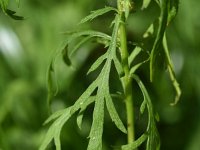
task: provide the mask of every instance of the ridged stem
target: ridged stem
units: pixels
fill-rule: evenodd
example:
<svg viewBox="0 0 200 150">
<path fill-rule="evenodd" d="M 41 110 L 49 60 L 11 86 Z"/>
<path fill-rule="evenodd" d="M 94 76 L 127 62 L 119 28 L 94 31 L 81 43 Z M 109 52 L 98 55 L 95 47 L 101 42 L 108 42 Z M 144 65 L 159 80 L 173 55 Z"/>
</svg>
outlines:
<svg viewBox="0 0 200 150">
<path fill-rule="evenodd" d="M 127 116 L 127 130 L 128 134 L 127 137 L 128 143 L 132 143 L 135 139 L 134 120 L 134 114 L 133 99 L 132 84 L 132 80 L 130 76 L 130 70 L 128 62 L 128 58 L 129 54 L 128 55 L 127 40 L 126 26 L 125 23 L 126 21 L 125 14 L 126 16 L 125 12 L 130 10 L 125 10 L 128 8 L 124 6 L 126 5 L 124 0 L 118 0 L 118 8 L 120 15 L 121 19 L 121 23 L 119 29 L 120 48 L 122 64 L 123 69 L 125 74 L 122 80 L 124 89 L 125 99 L 126 110 Z"/>
</svg>

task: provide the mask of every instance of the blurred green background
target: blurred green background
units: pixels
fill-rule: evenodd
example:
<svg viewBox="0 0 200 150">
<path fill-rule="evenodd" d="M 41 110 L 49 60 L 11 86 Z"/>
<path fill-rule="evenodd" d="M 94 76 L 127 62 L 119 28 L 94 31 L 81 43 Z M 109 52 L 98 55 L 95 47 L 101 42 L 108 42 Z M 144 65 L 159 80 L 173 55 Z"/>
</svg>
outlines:
<svg viewBox="0 0 200 150">
<path fill-rule="evenodd" d="M 106 5 L 116 5 L 112 0 L 56 0 L 21 0 L 19 9 L 14 1 L 10 2 L 9 8 L 18 11 L 16 12 L 26 18 L 22 21 L 16 21 L 12 19 L 0 12 L 0 150 L 36 150 L 41 142 L 48 127 L 42 125 L 45 120 L 48 116 L 47 103 L 46 99 L 47 97 L 46 74 L 48 65 L 57 48 L 65 38 L 64 32 L 80 29 L 94 29 L 110 33 L 109 25 L 113 15 L 109 14 L 96 20 L 93 24 L 87 24 L 81 27 L 77 26 L 77 23 L 92 10 L 100 8 Z M 200 62 L 200 4 L 200 0 L 180 0 L 180 7 L 177 18 L 170 25 L 167 30 L 168 42 L 175 68 L 176 75 L 182 89 L 182 94 L 180 102 L 174 107 L 168 105 L 173 101 L 174 95 L 174 90 L 170 82 L 167 72 L 163 72 L 155 81 L 152 85 L 149 81 L 148 77 L 149 73 L 148 67 L 138 72 L 147 85 L 152 97 L 155 108 L 161 118 L 158 127 L 161 138 L 161 150 L 200 150 L 200 144 Z M 95 78 L 92 75 L 88 76 L 85 75 L 93 60 L 97 58 L 105 49 L 92 43 L 84 45 L 73 57 L 74 68 L 70 68 L 64 65 L 62 59 L 57 59 L 56 64 L 56 75 L 58 79 L 59 92 L 52 102 L 52 110 L 54 111 L 72 105 L 88 85 Z M 74 117 L 66 124 L 62 131 L 62 149 L 79 150 L 86 149 L 88 140 L 87 138 L 91 123 L 92 106 L 88 108 L 84 118 L 83 129 L 79 131 Z M 149 8 L 143 11 L 138 9 L 142 1 L 135 0 L 136 13 L 130 16 L 128 23 L 128 34 L 130 41 L 139 40 L 144 31 L 148 28 L 149 24 L 158 16 L 158 9 L 153 1 Z M 118 131 L 112 123 L 109 117 L 105 117 L 105 127 L 103 139 L 105 150 L 118 149 L 120 144 L 125 144 L 126 140 L 126 136 Z M 140 115 L 136 115 L 136 128 L 139 134 L 145 124 Z M 125 123 L 125 113 L 123 108 L 119 108 L 121 115 Z M 138 89 L 135 89 L 135 101 L 140 100 L 137 96 Z M 135 107 L 139 109 L 139 104 L 136 102 Z M 54 145 L 50 145 L 49 149 L 54 149 Z"/>
</svg>

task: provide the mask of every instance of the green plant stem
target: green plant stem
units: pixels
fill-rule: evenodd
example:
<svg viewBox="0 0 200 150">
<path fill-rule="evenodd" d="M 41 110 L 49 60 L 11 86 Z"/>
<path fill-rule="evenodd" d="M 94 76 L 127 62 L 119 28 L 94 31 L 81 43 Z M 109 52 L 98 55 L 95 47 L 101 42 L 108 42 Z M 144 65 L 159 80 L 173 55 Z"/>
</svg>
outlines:
<svg viewBox="0 0 200 150">
<path fill-rule="evenodd" d="M 128 55 L 129 57 L 127 46 L 127 37 L 125 23 L 126 19 L 125 18 L 125 12 L 121 10 L 124 10 L 123 5 L 121 5 L 123 1 L 122 0 L 118 0 L 118 9 L 120 13 L 121 21 L 121 23 L 119 29 L 120 48 L 121 53 L 122 65 L 125 74 L 122 80 L 125 94 L 125 101 L 127 117 L 127 123 L 128 139 L 128 143 L 132 143 L 135 139 L 134 122 L 134 112 L 133 101 L 132 84 L 132 80 L 130 76 L 130 70 L 128 62 Z"/>
</svg>

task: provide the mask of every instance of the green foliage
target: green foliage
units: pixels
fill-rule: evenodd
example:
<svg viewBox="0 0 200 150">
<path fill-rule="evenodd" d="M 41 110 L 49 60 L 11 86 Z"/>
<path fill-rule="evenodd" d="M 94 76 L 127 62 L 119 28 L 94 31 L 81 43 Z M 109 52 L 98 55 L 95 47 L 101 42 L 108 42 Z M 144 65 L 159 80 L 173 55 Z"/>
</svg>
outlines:
<svg viewBox="0 0 200 150">
<path fill-rule="evenodd" d="M 179 1 L 178 0 L 174 1 L 168 0 L 163 0 L 165 1 L 160 1 L 159 4 L 161 11 L 159 19 L 158 32 L 157 30 L 155 41 L 152 48 L 150 58 L 150 79 L 152 82 L 154 77 L 154 73 L 156 70 L 156 57 L 160 54 L 162 49 L 161 47 L 164 46 L 165 60 L 167 61 L 165 61 L 168 67 L 168 69 L 172 83 L 175 88 L 177 94 L 176 95 L 174 104 L 176 104 L 180 98 L 181 92 L 178 82 L 176 80 L 173 67 L 172 66 L 172 62 L 170 57 L 168 48 L 167 47 L 167 43 L 166 38 L 164 38 L 166 27 L 167 29 L 167 26 L 172 20 L 175 16 L 178 10 L 178 5 Z M 151 24 L 149 28 L 144 35 L 149 32 L 151 33 L 153 24 Z"/>
<path fill-rule="evenodd" d="M 107 52 L 96 61 L 90 68 L 88 73 L 89 73 L 97 69 L 101 63 L 105 60 L 106 60 L 101 72 L 97 78 L 88 88 L 76 102 L 72 107 L 71 114 L 69 115 L 71 115 L 80 109 L 80 114 L 84 110 L 85 110 L 87 106 L 85 105 L 81 110 L 81 108 L 84 103 L 88 104 L 85 101 L 89 98 L 96 88 L 97 92 L 95 98 L 95 106 L 93 114 L 93 121 L 89 137 L 90 137 L 90 140 L 88 146 L 88 150 L 91 150 L 102 149 L 102 138 L 103 130 L 104 108 L 104 100 L 106 101 L 106 105 L 112 120 L 115 124 L 122 132 L 126 133 L 126 130 L 116 111 L 114 104 L 113 104 L 111 96 L 109 90 L 109 77 L 111 66 L 112 61 L 118 59 L 116 55 L 117 41 L 118 31 L 120 23 L 120 17 L 116 14 L 115 21 L 115 25 L 113 31 L 112 37 L 111 39 L 105 34 L 98 32 L 85 31 L 73 34 L 70 38 L 69 38 L 67 43 L 74 39 L 74 38 L 78 37 L 82 35 L 90 35 L 94 37 L 96 36 L 104 38 L 105 40 L 110 39 L 110 43 Z M 41 150 L 46 148 L 47 144 L 51 141 L 52 138 L 55 138 L 55 141 L 59 142 L 59 136 L 58 132 L 55 132 L 55 124 L 59 124 L 60 128 L 62 128 L 63 124 L 63 122 L 60 122 L 60 117 L 49 129 L 45 139 L 41 147 Z M 81 125 L 82 119 L 81 119 L 79 115 L 77 123 L 78 123 L 79 128 Z M 59 149 L 58 142 L 57 144 L 55 142 L 57 149 Z M 65 122 L 69 119 L 65 119 L 65 120 L 64 123 Z M 50 72 L 53 69 L 49 69 Z M 88 105 L 90 104 L 89 102 Z M 56 115 L 57 117 L 57 112 Z M 59 132 L 60 134 L 60 129 Z"/>
<path fill-rule="evenodd" d="M 135 79 L 139 86 L 143 94 L 144 99 L 144 103 L 142 103 L 142 107 L 141 109 L 143 113 L 143 111 L 145 106 L 143 105 L 146 104 L 148 111 L 148 118 L 149 116 L 147 130 L 148 135 L 147 140 L 147 144 L 146 149 L 149 150 L 159 150 L 160 148 L 160 140 L 156 125 L 155 120 L 155 116 L 153 110 L 153 106 L 149 95 L 144 85 L 137 75 L 132 74 L 134 75 L 131 76 Z"/>
<path fill-rule="evenodd" d="M 148 137 L 147 134 L 144 134 L 142 135 L 135 141 L 129 144 L 125 145 L 122 146 L 122 150 L 134 150 L 138 147 L 144 142 L 145 142 L 145 141 L 147 138 Z"/>
<path fill-rule="evenodd" d="M 89 30 L 70 33 L 67 39 L 63 44 L 51 62 L 48 73 L 48 77 L 49 97 L 52 98 L 53 92 L 52 84 L 54 79 L 52 78 L 51 73 L 54 72 L 53 63 L 57 56 L 61 54 L 66 65 L 71 66 L 71 56 L 85 43 L 92 39 L 102 44 L 106 47 L 108 47 L 107 51 L 94 62 L 90 68 L 87 74 L 89 74 L 95 71 L 101 66 L 103 65 L 99 74 L 96 79 L 92 82 L 82 95 L 78 99 L 73 106 L 54 113 L 45 123 L 55 120 L 49 128 L 42 144 L 39 150 L 44 150 L 53 139 L 54 139 L 57 150 L 61 150 L 60 137 L 60 133 L 63 126 L 75 112 L 79 111 L 77 118 L 77 125 L 81 130 L 83 114 L 86 109 L 91 103 L 95 103 L 93 114 L 93 120 L 89 136 L 90 139 L 88 145 L 87 150 L 102 150 L 102 140 L 104 117 L 104 106 L 105 104 L 112 120 L 118 129 L 127 134 L 127 132 L 117 112 L 111 96 L 109 82 L 112 63 L 117 71 L 119 77 L 124 80 L 121 80 L 125 91 L 124 95 L 127 96 L 133 92 L 131 91 L 127 92 L 127 81 L 129 82 L 133 80 L 126 80 L 128 76 L 124 77 L 124 71 L 130 75 L 138 84 L 142 92 L 144 99 L 141 105 L 140 110 L 142 115 L 147 107 L 148 119 L 148 125 L 145 133 L 140 136 L 137 140 L 122 146 L 122 150 L 128 150 L 135 149 L 146 141 L 146 150 L 160 150 L 160 140 L 156 125 L 155 116 L 152 103 L 148 93 L 143 83 L 135 73 L 142 65 L 150 60 L 150 79 L 153 80 L 154 72 L 157 69 L 154 67 L 157 62 L 157 55 L 160 53 L 162 44 L 163 44 L 167 64 L 171 79 L 177 93 L 175 103 L 177 103 L 180 96 L 180 89 L 176 80 L 172 65 L 172 63 L 167 46 L 166 38 L 163 38 L 167 26 L 174 16 L 174 10 L 177 3 L 173 3 L 169 0 L 157 1 L 161 11 L 159 19 L 158 30 L 154 30 L 154 24 L 151 24 L 150 26 L 144 34 L 144 38 L 148 38 L 152 34 L 156 35 L 152 48 L 150 56 L 147 59 L 133 65 L 132 64 L 136 58 L 141 53 L 143 48 L 139 46 L 136 46 L 135 48 L 127 58 L 126 52 L 122 52 L 126 47 L 124 36 L 123 22 L 128 18 L 132 6 L 129 0 L 123 0 L 125 1 L 118 0 L 118 10 L 111 7 L 107 7 L 94 11 L 88 16 L 81 20 L 80 24 L 85 23 L 94 19 L 99 16 L 103 15 L 108 12 L 113 11 L 117 12 L 113 21 L 114 26 L 111 36 L 98 31 Z M 150 0 L 143 0 L 142 10 L 146 8 L 150 5 Z M 69 48 L 71 42 L 79 39 L 79 41 L 71 51 Z M 118 58 L 117 53 L 118 48 L 121 54 L 121 59 Z M 127 70 L 127 65 L 131 68 Z M 138 43 L 137 45 L 142 45 L 144 44 Z M 169 13 L 171 16 L 167 17 Z M 121 41 L 118 40 L 120 36 Z"/>
<path fill-rule="evenodd" d="M 16 15 L 16 12 L 12 10 L 8 9 L 9 0 L 0 0 L 0 6 L 2 10 L 4 13 L 5 14 L 16 20 L 23 20 L 24 18 L 24 17 Z M 16 0 L 16 2 L 19 6 L 20 1 L 21 0 Z"/>
<path fill-rule="evenodd" d="M 110 37 L 107 39 L 90 35 L 81 35 L 68 43 L 67 41 L 71 35 L 84 31 L 81 29 L 77 31 L 77 26 L 83 15 L 97 8 L 102 8 L 106 5 L 116 6 L 114 0 L 99 1 L 85 0 L 84 1 L 64 0 L 57 1 L 49 0 L 35 0 L 21 1 L 19 11 L 15 0 L 9 2 L 8 9 L 16 11 L 24 16 L 28 16 L 28 18 L 21 22 L 17 22 L 0 12 L 0 113 L 0 149 L 7 150 L 34 150 L 38 148 L 47 132 L 47 128 L 63 114 L 64 114 L 67 107 L 72 106 L 81 94 L 98 76 L 106 62 L 108 53 L 106 53 L 111 41 L 112 28 L 109 28 L 110 21 L 114 27 L 115 22 L 111 21 L 116 11 L 110 11 L 95 20 L 94 24 L 90 24 L 90 21 L 81 24 L 80 28 L 86 28 L 91 31 L 101 31 Z M 200 0 L 181 1 L 179 11 L 176 1 L 170 1 L 168 8 L 167 26 L 158 51 L 155 56 L 154 75 L 152 84 L 149 81 L 149 71 L 148 67 L 150 58 L 149 55 L 151 51 L 158 32 L 160 9 L 158 4 L 163 1 L 155 1 L 135 1 L 130 9 L 125 11 L 130 13 L 126 22 L 120 24 L 126 26 L 129 57 L 129 67 L 130 73 L 138 74 L 142 81 L 152 100 L 154 112 L 158 112 L 160 119 L 157 125 L 161 140 L 161 145 L 160 149 L 181 150 L 199 150 L 200 123 L 199 119 L 200 113 L 200 93 L 198 89 L 200 88 L 200 71 L 197 67 L 200 65 L 199 40 L 200 36 L 199 29 L 200 25 L 198 20 L 200 12 L 199 6 Z M 117 129 L 113 129 L 114 125 L 107 109 L 107 99 L 104 97 L 104 111 L 102 149 L 107 150 L 123 148 L 130 149 L 146 149 L 147 139 L 150 135 L 147 131 L 148 119 L 148 111 L 146 101 L 142 101 L 142 96 L 136 84 L 132 84 L 133 88 L 133 93 L 135 124 L 135 142 L 126 142 L 126 135 Z M 97 87 L 82 106 L 71 117 L 61 129 L 60 135 L 61 148 L 74 150 L 87 149 L 88 135 L 91 127 L 93 107 L 96 101 Z M 115 108 L 126 127 L 126 122 L 125 95 L 122 85 L 125 74 L 124 69 L 124 65 L 121 64 L 120 32 L 118 32 L 117 47 L 116 52 L 118 57 L 112 60 L 111 70 L 109 77 L 109 85 L 110 95 Z M 48 117 L 47 124 L 41 125 L 48 116 L 45 98 L 47 93 L 45 72 L 49 63 L 51 88 L 47 90 L 53 94 L 49 93 L 52 112 L 56 112 L 52 119 Z M 178 89 L 177 80 L 181 83 L 181 88 L 183 95 L 180 102 L 174 108 L 169 105 L 173 98 L 174 91 Z M 49 56 L 64 38 L 64 41 L 53 56 L 57 58 L 49 60 Z M 47 149 L 56 149 L 54 146 L 55 140 L 53 136 Z M 10 50 L 3 46 L 7 44 L 6 39 L 10 40 L 9 47 L 13 47 L 15 51 L 8 51 Z M 12 34 L 19 41 L 20 49 L 12 39 Z M 64 60 L 67 56 L 71 62 L 70 66 L 66 66 Z M 88 76 L 85 75 L 91 66 L 92 69 Z M 95 65 L 95 61 L 101 57 L 101 61 Z M 67 45 L 67 53 L 62 53 Z M 157 113 L 153 113 L 154 117 L 157 121 Z M 59 33 L 64 31 L 68 31 L 65 35 Z M 141 8 L 144 3 L 148 6 L 145 8 Z M 82 129 L 80 131 L 76 125 L 76 115 L 78 127 Z M 57 89 L 57 81 L 58 82 L 59 92 Z M 139 64 L 147 60 L 141 66 Z M 175 100 L 172 105 L 176 103 Z M 176 15 L 178 9 L 178 15 Z"/>
</svg>

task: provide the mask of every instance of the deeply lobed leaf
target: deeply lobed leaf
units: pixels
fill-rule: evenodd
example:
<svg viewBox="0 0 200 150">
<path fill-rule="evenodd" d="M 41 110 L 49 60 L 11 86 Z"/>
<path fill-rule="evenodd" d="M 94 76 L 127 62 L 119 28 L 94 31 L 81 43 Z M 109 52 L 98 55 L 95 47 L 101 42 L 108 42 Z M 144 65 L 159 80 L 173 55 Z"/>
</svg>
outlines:
<svg viewBox="0 0 200 150">
<path fill-rule="evenodd" d="M 160 148 L 160 140 L 159 133 L 158 133 L 156 125 L 155 120 L 154 114 L 153 107 L 150 97 L 144 85 L 138 76 L 134 74 L 132 74 L 132 77 L 135 79 L 141 90 L 144 98 L 144 100 L 147 106 L 148 110 L 148 122 L 147 131 L 148 135 L 147 139 L 146 150 L 159 150 Z M 141 106 L 143 107 L 145 106 Z M 143 109 L 145 108 L 141 108 Z"/>
<path fill-rule="evenodd" d="M 62 128 L 65 123 L 72 115 L 70 112 L 72 107 L 69 107 L 63 111 L 61 116 L 53 122 L 53 123 L 48 130 L 42 143 L 39 149 L 40 150 L 45 150 L 51 141 L 54 139 L 56 147 L 56 150 L 61 150 L 60 141 L 60 133 Z M 54 113 L 51 117 L 50 115 L 50 119 L 47 120 L 47 122 L 54 118 L 55 118 L 56 115 Z"/>
</svg>

